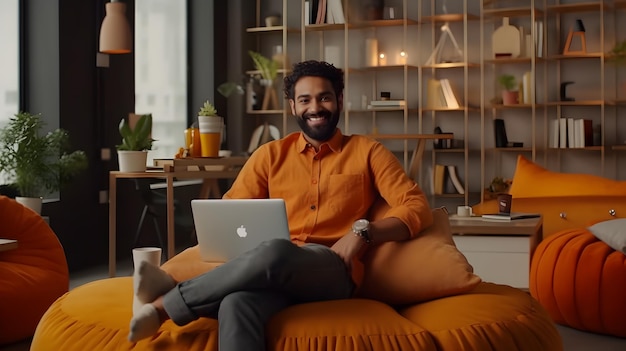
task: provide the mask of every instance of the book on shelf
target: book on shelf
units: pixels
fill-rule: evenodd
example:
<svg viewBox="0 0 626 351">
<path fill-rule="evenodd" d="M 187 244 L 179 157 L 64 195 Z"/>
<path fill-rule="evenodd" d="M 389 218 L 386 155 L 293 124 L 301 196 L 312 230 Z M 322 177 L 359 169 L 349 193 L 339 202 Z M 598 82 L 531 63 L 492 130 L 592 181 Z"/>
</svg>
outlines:
<svg viewBox="0 0 626 351">
<path fill-rule="evenodd" d="M 452 89 L 449 79 L 441 79 L 440 81 L 447 108 L 459 108 L 460 106 Z"/>
<path fill-rule="evenodd" d="M 581 118 L 570 118 L 562 117 L 558 119 L 551 120 L 549 126 L 549 147 L 554 148 L 582 148 L 590 146 L 593 146 L 593 129 L 592 120 Z"/>
<path fill-rule="evenodd" d="M 463 195 L 465 194 L 465 190 L 463 184 L 463 183 L 460 179 L 457 173 L 457 167 L 454 165 L 448 165 L 447 168 L 447 172 L 449 176 L 449 178 L 454 186 L 454 188 L 459 194 Z"/>
<path fill-rule="evenodd" d="M 345 23 L 345 20 L 341 0 L 326 0 L 327 6 L 326 23 L 333 24 L 341 24 Z"/>
<path fill-rule="evenodd" d="M 372 107 L 402 107 L 406 105 L 406 101 L 404 100 L 373 100 L 369 102 Z"/>
<path fill-rule="evenodd" d="M 567 118 L 566 126 L 567 130 L 566 132 L 567 136 L 567 147 L 570 148 L 574 148 L 575 146 L 575 137 L 574 122 L 574 118 Z"/>
<path fill-rule="evenodd" d="M 440 81 L 436 79 L 429 79 L 427 83 L 427 102 L 426 106 L 431 109 L 446 108 L 447 106 L 446 100 L 443 92 L 442 85 Z"/>
<path fill-rule="evenodd" d="M 318 6 L 316 15 L 316 19 L 315 24 L 321 24 L 325 23 L 326 19 L 326 6 L 327 8 L 326 0 L 319 0 L 318 2 Z"/>
<path fill-rule="evenodd" d="M 567 139 L 568 141 L 567 132 L 567 119 L 563 117 L 559 119 L 559 148 L 567 148 Z"/>
<path fill-rule="evenodd" d="M 446 166 L 441 164 L 436 164 L 434 170 L 433 176 L 434 192 L 435 195 L 440 195 L 444 194 L 444 190 L 446 177 Z"/>
<path fill-rule="evenodd" d="M 541 213 L 512 212 L 510 213 L 500 213 L 484 214 L 480 217 L 489 220 L 508 221 L 520 219 L 533 218 L 541 217 Z"/>
<path fill-rule="evenodd" d="M 534 93 L 533 88 L 534 84 L 533 82 L 533 78 L 530 71 L 524 73 L 522 80 L 522 98 L 520 99 L 520 103 L 527 104 L 531 104 L 532 102 Z"/>
</svg>

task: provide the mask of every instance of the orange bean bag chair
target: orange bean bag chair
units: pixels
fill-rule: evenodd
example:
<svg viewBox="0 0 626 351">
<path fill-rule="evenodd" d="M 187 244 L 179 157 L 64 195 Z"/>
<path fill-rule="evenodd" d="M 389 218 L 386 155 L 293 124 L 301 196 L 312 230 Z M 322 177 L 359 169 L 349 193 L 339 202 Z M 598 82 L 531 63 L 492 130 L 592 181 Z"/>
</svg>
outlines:
<svg viewBox="0 0 626 351">
<path fill-rule="evenodd" d="M 274 316 L 267 326 L 268 350 L 285 351 L 302 350 L 325 351 L 373 350 L 398 351 L 472 350 L 481 351 L 518 350 L 537 351 L 562 350 L 561 339 L 552 321 L 540 304 L 527 293 L 508 286 L 489 283 L 480 283 L 468 292 L 400 307 L 370 299 L 358 298 L 293 305 Z M 127 342 L 128 326 L 132 312 L 132 277 L 118 277 L 92 282 L 74 289 L 57 300 L 44 315 L 33 338 L 30 351 L 137 350 L 217 350 L 217 319 L 201 318 L 183 327 L 178 327 L 171 321 L 165 322 L 155 336 L 136 343 Z M 162 268 L 179 280 L 212 268 L 211 264 L 200 261 L 197 245 L 184 251 L 165 263 Z"/>
<path fill-rule="evenodd" d="M 548 312 L 555 322 L 581 330 L 621 337 L 626 337 L 626 255 L 610 247 L 585 228 L 565 230 L 550 236 L 539 244 L 532 259 L 530 275 L 530 292 Z"/>
<path fill-rule="evenodd" d="M 52 303 L 59 297 L 69 290 L 69 273 L 64 251 L 56 235 L 40 215 L 5 196 L 0 196 L 0 238 L 18 240 L 18 248 L 0 252 L 0 344 L 12 343 L 32 336 L 41 317 Z"/>
</svg>

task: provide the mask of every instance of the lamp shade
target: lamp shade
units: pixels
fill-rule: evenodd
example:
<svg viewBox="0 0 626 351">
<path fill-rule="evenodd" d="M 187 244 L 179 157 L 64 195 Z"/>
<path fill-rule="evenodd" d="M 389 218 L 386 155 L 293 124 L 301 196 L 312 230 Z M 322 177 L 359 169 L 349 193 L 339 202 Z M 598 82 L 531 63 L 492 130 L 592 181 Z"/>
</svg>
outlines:
<svg viewBox="0 0 626 351">
<path fill-rule="evenodd" d="M 100 45 L 100 52 L 111 54 L 124 54 L 132 52 L 132 43 L 130 26 L 125 15 L 126 8 L 126 4 L 118 1 L 113 1 L 106 4 L 106 15 L 101 25 L 99 45 Z"/>
</svg>

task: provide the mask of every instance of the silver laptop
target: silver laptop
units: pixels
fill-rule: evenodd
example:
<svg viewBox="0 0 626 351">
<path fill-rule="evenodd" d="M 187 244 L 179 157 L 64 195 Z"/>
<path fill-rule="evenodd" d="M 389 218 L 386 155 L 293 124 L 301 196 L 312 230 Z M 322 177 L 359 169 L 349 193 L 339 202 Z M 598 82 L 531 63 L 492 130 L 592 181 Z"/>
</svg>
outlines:
<svg viewBox="0 0 626 351">
<path fill-rule="evenodd" d="M 257 246 L 264 241 L 276 238 L 290 239 L 285 203 L 283 199 L 193 199 L 191 203 L 192 211 L 201 259 L 210 262 L 225 262 Z"/>
</svg>

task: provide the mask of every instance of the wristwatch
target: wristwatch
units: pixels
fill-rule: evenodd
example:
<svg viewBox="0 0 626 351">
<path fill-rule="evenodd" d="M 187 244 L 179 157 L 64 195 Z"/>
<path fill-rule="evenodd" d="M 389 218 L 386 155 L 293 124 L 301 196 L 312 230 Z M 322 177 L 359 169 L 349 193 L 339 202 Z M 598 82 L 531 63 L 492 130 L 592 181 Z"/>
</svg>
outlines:
<svg viewBox="0 0 626 351">
<path fill-rule="evenodd" d="M 355 234 L 355 235 L 360 237 L 361 238 L 367 243 L 371 243 L 371 239 L 369 235 L 370 222 L 366 219 L 360 219 L 356 221 L 355 221 L 352 226 L 352 230 Z"/>
</svg>

